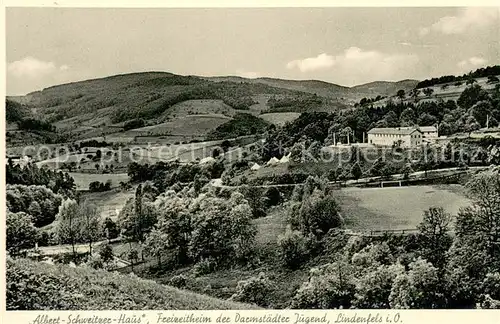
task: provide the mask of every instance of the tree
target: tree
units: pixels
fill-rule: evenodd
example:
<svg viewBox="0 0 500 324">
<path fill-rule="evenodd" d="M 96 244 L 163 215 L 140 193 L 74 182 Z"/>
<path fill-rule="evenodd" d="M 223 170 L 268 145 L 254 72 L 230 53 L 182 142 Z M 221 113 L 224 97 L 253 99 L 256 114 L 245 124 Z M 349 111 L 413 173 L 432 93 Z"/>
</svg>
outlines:
<svg viewBox="0 0 500 324">
<path fill-rule="evenodd" d="M 423 89 L 424 94 L 428 97 L 429 97 L 433 94 L 434 90 L 431 88 L 427 88 Z"/>
<path fill-rule="evenodd" d="M 397 276 L 404 273 L 404 267 L 399 264 L 395 264 L 391 265 L 381 265 L 374 268 L 369 268 L 359 279 L 356 283 L 356 292 L 354 302 L 354 307 L 364 309 L 386 309 L 390 308 L 390 303 L 389 298 L 391 293 L 391 289 Z"/>
<path fill-rule="evenodd" d="M 419 231 L 420 239 L 420 252 L 423 258 L 429 261 L 436 267 L 439 269 L 443 269 L 446 263 L 446 254 L 451 244 L 452 240 L 449 233 L 452 216 L 448 213 L 446 213 L 442 207 L 432 207 L 425 211 L 424 212 L 424 216 L 422 222 L 417 227 Z"/>
<path fill-rule="evenodd" d="M 477 80 L 473 78 L 468 78 L 466 81 L 466 85 L 474 85 L 472 84 L 477 83 Z"/>
<path fill-rule="evenodd" d="M 310 233 L 318 237 L 321 237 L 327 233 L 330 229 L 342 226 L 343 220 L 340 214 L 340 209 L 334 197 L 330 195 L 326 195 L 321 191 L 317 189 L 309 196 L 305 197 L 299 209 L 298 222 L 299 229 L 306 234 Z"/>
<path fill-rule="evenodd" d="M 396 95 L 398 95 L 396 96 L 402 100 L 405 98 L 405 91 L 403 89 L 399 89 L 401 90 L 398 90 Z"/>
<path fill-rule="evenodd" d="M 417 118 L 415 112 L 412 108 L 408 107 L 402 112 L 400 116 L 400 120 L 401 126 L 410 126 L 414 125 Z"/>
<path fill-rule="evenodd" d="M 99 250 L 99 255 L 104 263 L 107 264 L 113 261 L 114 256 L 113 255 L 113 250 L 110 244 L 105 244 L 101 246 Z"/>
<path fill-rule="evenodd" d="M 402 169 L 401 173 L 403 174 L 403 179 L 408 180 L 411 173 L 415 172 L 414 171 L 412 167 L 411 163 L 406 163 Z"/>
<path fill-rule="evenodd" d="M 416 102 L 418 98 L 418 97 L 420 94 L 420 90 L 415 88 L 410 91 L 410 95 L 414 100 Z"/>
<path fill-rule="evenodd" d="M 62 196 L 43 186 L 39 185 L 33 185 L 29 186 L 23 185 L 13 185 L 7 184 L 6 193 L 7 206 L 9 210 L 15 213 L 20 212 L 25 212 L 31 215 L 35 226 L 40 227 L 47 225 L 53 222 L 60 206 L 62 201 Z"/>
<path fill-rule="evenodd" d="M 500 266 L 499 242 L 500 238 L 500 178 L 498 171 L 492 170 L 474 175 L 467 184 L 468 194 L 472 202 L 472 206 L 460 209 L 455 221 L 455 239 L 448 253 L 449 262 L 447 267 L 446 278 L 449 288 L 450 299 L 453 307 L 469 307 L 475 303 L 480 293 L 481 284 L 488 272 L 496 272 Z"/>
<path fill-rule="evenodd" d="M 103 222 L 102 227 L 103 231 L 102 232 L 103 236 L 107 238 L 109 240 L 118 237 L 120 231 L 117 225 L 111 218 L 108 217 L 107 216 Z"/>
<path fill-rule="evenodd" d="M 433 309 L 442 307 L 444 303 L 444 295 L 441 291 L 440 286 L 440 282 L 438 274 L 438 269 L 425 260 L 420 258 L 409 264 L 409 271 L 399 274 L 394 281 L 389 298 L 390 308 L 403 309 L 415 308 L 418 309 Z"/>
<path fill-rule="evenodd" d="M 352 176 L 355 180 L 357 180 L 361 177 L 362 173 L 361 167 L 360 166 L 358 162 L 356 162 L 352 167 L 350 172 Z"/>
<path fill-rule="evenodd" d="M 421 126 L 429 126 L 434 125 L 437 123 L 438 119 L 434 116 L 428 113 L 422 113 L 419 117 L 417 123 Z"/>
<path fill-rule="evenodd" d="M 327 264 L 310 270 L 309 280 L 301 285 L 292 299 L 291 306 L 292 309 L 324 309 L 343 308 L 347 309 L 351 307 L 355 294 L 355 288 L 354 272 L 351 265 L 341 260 L 336 262 Z"/>
<path fill-rule="evenodd" d="M 307 240 L 301 232 L 296 230 L 292 230 L 290 226 L 287 226 L 284 234 L 279 236 L 277 241 L 279 254 L 282 261 L 285 266 L 290 269 L 297 269 L 300 265 L 306 261 L 308 256 L 309 252 L 307 248 Z"/>
<path fill-rule="evenodd" d="M 219 263 L 226 263 L 232 260 L 228 257 L 234 254 L 235 258 L 232 261 L 245 257 L 248 250 L 253 248 L 253 243 L 256 232 L 255 224 L 251 223 L 252 215 L 251 208 L 241 194 L 235 192 L 229 201 L 224 199 L 205 196 L 199 196 L 193 203 L 190 208 L 192 215 L 192 230 L 190 234 L 189 247 L 189 253 L 194 261 L 200 261 L 204 259 L 212 259 Z M 237 194 L 240 198 L 233 196 Z"/>
<path fill-rule="evenodd" d="M 461 94 L 457 101 L 458 105 L 463 108 L 468 109 L 478 102 L 483 100 L 487 100 L 489 99 L 489 95 L 488 94 L 480 85 L 474 84 L 474 85 L 467 87 Z"/>
<path fill-rule="evenodd" d="M 488 80 L 487 83 L 489 84 L 493 83 L 497 83 L 500 82 L 499 78 L 495 76 L 488 76 Z"/>
<path fill-rule="evenodd" d="M 491 103 L 488 101 L 483 100 L 476 103 L 469 109 L 469 114 L 474 117 L 477 122 L 483 127 L 486 126 L 488 115 L 493 111 L 493 107 Z"/>
<path fill-rule="evenodd" d="M 55 231 L 59 241 L 62 244 L 67 243 L 71 244 L 72 248 L 73 255 L 76 255 L 75 246 L 76 242 L 80 240 L 81 226 L 81 221 L 79 218 L 79 210 L 77 202 L 74 200 L 68 199 L 63 202 L 59 208 L 59 211 L 56 217 L 56 226 Z"/>
<path fill-rule="evenodd" d="M 264 190 L 258 187 L 245 185 L 240 188 L 241 192 L 244 196 L 252 210 L 252 214 L 253 218 L 258 218 L 265 217 L 267 212 L 267 208 L 270 202 L 270 201 L 266 195 L 264 195 Z"/>
<path fill-rule="evenodd" d="M 264 307 L 268 305 L 270 299 L 270 295 L 273 291 L 271 282 L 267 276 L 261 271 L 258 276 L 251 277 L 245 280 L 239 281 L 236 288 L 236 293 L 231 296 L 230 300 L 235 301 L 255 304 Z"/>
<path fill-rule="evenodd" d="M 79 207 L 78 214 L 79 212 L 79 218 L 83 219 L 82 220 L 81 233 L 80 235 L 84 241 L 88 242 L 89 246 L 89 254 L 92 255 L 92 243 L 96 241 L 101 237 L 100 214 L 97 206 L 86 201 L 84 201 Z"/>
<path fill-rule="evenodd" d="M 144 244 L 144 251 L 146 254 L 157 258 L 158 262 L 158 267 L 162 267 L 161 260 L 161 256 L 168 252 L 169 248 L 169 239 L 168 235 L 157 229 L 153 229 L 150 233 L 146 235 L 146 238 Z"/>
<path fill-rule="evenodd" d="M 32 220 L 31 216 L 23 212 L 14 213 L 7 210 L 6 225 L 6 244 L 7 250 L 10 255 L 16 255 L 23 249 L 29 248 L 34 246 L 36 240 L 36 236 L 37 232 Z"/>
<path fill-rule="evenodd" d="M 127 255 L 127 259 L 130 261 L 131 267 L 132 272 L 133 272 L 134 266 L 134 264 L 138 261 L 139 257 L 138 251 L 135 249 L 133 249 L 131 248 L 128 253 Z"/>
<path fill-rule="evenodd" d="M 191 238 L 192 226 L 191 222 L 192 214 L 188 208 L 192 202 L 192 198 L 183 197 L 179 197 L 170 191 L 157 198 L 154 205 L 158 213 L 158 222 L 155 229 L 153 229 L 154 234 L 148 235 L 146 244 L 148 252 L 160 259 L 162 253 L 167 250 L 173 253 L 176 257 L 178 264 L 184 264 L 188 259 L 188 245 Z M 155 247 L 151 245 L 160 240 L 164 240 Z M 158 262 L 161 263 L 161 258 Z"/>
</svg>

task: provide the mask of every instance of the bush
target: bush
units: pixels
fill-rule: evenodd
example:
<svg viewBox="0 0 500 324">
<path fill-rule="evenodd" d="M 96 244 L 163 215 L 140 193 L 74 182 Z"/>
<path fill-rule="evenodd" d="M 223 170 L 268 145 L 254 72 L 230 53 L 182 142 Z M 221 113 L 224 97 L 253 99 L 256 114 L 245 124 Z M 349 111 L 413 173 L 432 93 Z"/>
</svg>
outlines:
<svg viewBox="0 0 500 324">
<path fill-rule="evenodd" d="M 216 263 L 214 260 L 210 259 L 205 259 L 196 263 L 192 269 L 193 275 L 196 277 L 206 275 L 212 273 L 216 268 Z"/>
<path fill-rule="evenodd" d="M 304 233 L 311 233 L 316 236 L 321 237 L 327 233 L 330 229 L 340 227 L 342 226 L 343 220 L 339 212 L 340 209 L 334 197 L 330 195 L 325 196 L 322 192 L 316 189 L 313 193 L 302 202 L 298 215 L 299 227 Z"/>
<path fill-rule="evenodd" d="M 111 190 L 112 182 L 111 180 L 106 180 L 108 181 L 101 183 L 103 182 L 95 181 L 90 183 L 89 186 L 89 191 L 94 192 L 103 192 Z"/>
<path fill-rule="evenodd" d="M 14 213 L 7 211 L 6 224 L 6 240 L 7 250 L 10 254 L 14 255 L 19 253 L 23 249 L 32 248 L 37 238 L 37 232 L 35 227 L 33 224 L 31 216 L 27 214 L 22 212 Z"/>
<path fill-rule="evenodd" d="M 135 120 L 131 120 L 125 123 L 123 127 L 125 131 L 132 129 L 144 127 L 145 125 L 145 121 L 142 119 L 133 119 Z"/>
<path fill-rule="evenodd" d="M 182 275 L 176 275 L 171 278 L 168 283 L 170 285 L 177 288 L 184 288 L 186 285 L 187 279 L 184 275 L 180 274 Z"/>
<path fill-rule="evenodd" d="M 288 226 L 284 234 L 284 235 L 278 237 L 278 249 L 280 257 L 285 267 L 292 269 L 297 269 L 308 259 L 309 253 L 307 246 L 308 245 L 307 240 L 300 231 L 294 231 Z"/>
<path fill-rule="evenodd" d="M 269 305 L 269 297 L 272 291 L 272 284 L 268 277 L 261 271 L 258 276 L 251 277 L 245 280 L 239 281 L 236 289 L 236 293 L 231 296 L 230 300 L 242 302 L 255 304 L 264 307 Z"/>
</svg>

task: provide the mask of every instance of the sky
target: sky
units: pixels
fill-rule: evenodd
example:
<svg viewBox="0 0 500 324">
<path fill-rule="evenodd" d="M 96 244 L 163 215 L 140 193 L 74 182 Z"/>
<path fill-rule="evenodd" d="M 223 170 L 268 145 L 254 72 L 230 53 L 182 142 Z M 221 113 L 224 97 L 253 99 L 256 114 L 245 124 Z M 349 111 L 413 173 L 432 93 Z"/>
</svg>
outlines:
<svg viewBox="0 0 500 324">
<path fill-rule="evenodd" d="M 462 74 L 483 66 L 500 64 L 500 8 L 446 8 L 223 8 L 146 9 L 130 8 L 117 9 L 101 8 L 6 8 L 7 95 L 21 95 L 53 85 L 125 73 L 148 71 L 164 71 L 177 74 L 210 76 L 235 75 L 254 78 L 261 76 L 301 80 L 317 79 L 346 86 L 351 86 L 380 80 L 395 81 L 406 79 L 421 79 L 450 74 Z"/>
</svg>

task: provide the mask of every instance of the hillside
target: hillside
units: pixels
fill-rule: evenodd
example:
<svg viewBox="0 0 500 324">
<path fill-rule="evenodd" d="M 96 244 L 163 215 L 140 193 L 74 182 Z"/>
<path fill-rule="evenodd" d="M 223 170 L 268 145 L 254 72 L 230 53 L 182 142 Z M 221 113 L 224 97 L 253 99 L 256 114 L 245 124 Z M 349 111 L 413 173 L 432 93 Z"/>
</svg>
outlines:
<svg viewBox="0 0 500 324">
<path fill-rule="evenodd" d="M 305 92 L 325 97 L 338 99 L 344 102 L 348 100 L 358 100 L 364 97 L 374 97 L 378 95 L 385 96 L 394 95 L 398 90 L 402 89 L 408 91 L 412 89 L 418 84 L 418 80 L 404 80 L 395 82 L 385 81 L 377 81 L 365 84 L 349 87 L 339 85 L 323 81 L 313 80 L 289 80 L 273 78 L 259 78 L 251 79 L 235 76 L 225 76 L 221 77 L 207 77 L 203 79 L 220 82 L 226 81 L 233 82 L 240 82 L 256 84 L 263 84 L 278 88 Z"/>
<path fill-rule="evenodd" d="M 360 85 L 350 88 L 351 95 L 356 95 L 364 97 L 376 97 L 377 95 L 384 96 L 392 96 L 396 94 L 398 90 L 404 90 L 407 92 L 414 88 L 418 82 L 417 80 L 404 80 L 395 82 L 383 81 L 378 81 Z"/>
<path fill-rule="evenodd" d="M 233 82 L 241 82 L 255 84 L 263 84 L 274 87 L 290 90 L 305 92 L 331 98 L 337 98 L 344 97 L 349 92 L 349 88 L 331 83 L 315 80 L 289 80 L 273 78 L 268 78 L 264 77 L 260 78 L 252 79 L 234 76 L 228 76 L 224 77 L 209 77 L 204 79 L 220 82 L 226 81 Z"/>
<path fill-rule="evenodd" d="M 10 99 L 24 102 L 26 106 L 33 109 L 39 116 L 52 122 L 79 117 L 79 121 L 92 126 L 103 124 L 117 123 L 136 118 L 152 119 L 164 113 L 173 106 L 184 101 L 205 99 L 212 100 L 221 100 L 227 105 L 235 109 L 246 110 L 256 102 L 251 97 L 264 94 L 271 95 L 288 95 L 299 96 L 305 93 L 257 84 L 226 82 L 212 82 L 196 77 L 175 75 L 161 72 L 146 72 L 120 75 L 104 78 L 71 83 L 47 88 L 41 91 L 31 93 L 22 98 L 14 96 Z"/>
<path fill-rule="evenodd" d="M 22 259 L 15 260 L 7 259 L 6 275 L 8 280 L 6 310 L 137 310 L 141 309 L 156 310 L 172 310 L 231 309 L 255 309 L 258 307 L 221 300 L 160 284 L 133 276 L 124 275 L 101 270 L 63 265 L 54 265 Z"/>
</svg>

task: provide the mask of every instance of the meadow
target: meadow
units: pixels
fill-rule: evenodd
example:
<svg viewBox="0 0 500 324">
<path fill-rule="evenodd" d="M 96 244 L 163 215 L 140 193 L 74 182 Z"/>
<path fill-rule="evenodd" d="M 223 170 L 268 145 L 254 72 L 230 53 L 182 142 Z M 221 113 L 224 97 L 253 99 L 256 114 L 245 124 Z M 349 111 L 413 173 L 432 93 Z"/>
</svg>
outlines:
<svg viewBox="0 0 500 324">
<path fill-rule="evenodd" d="M 117 188 L 106 192 L 82 192 L 80 198 L 82 201 L 85 200 L 96 205 L 99 209 L 101 214 L 101 218 L 104 219 L 108 217 L 116 222 L 119 213 L 126 203 L 130 198 L 134 197 L 134 190 L 123 191 Z"/>
<path fill-rule="evenodd" d="M 438 186 L 420 186 L 377 188 L 346 188 L 333 192 L 340 204 L 347 228 L 360 231 L 416 229 L 417 225 L 422 221 L 424 211 L 431 207 L 442 207 L 448 212 L 455 216 L 461 207 L 469 206 L 469 201 L 462 193 L 461 185 L 440 185 Z"/>
<path fill-rule="evenodd" d="M 105 182 L 108 180 L 112 180 L 112 188 L 119 187 L 120 182 L 129 182 L 129 177 L 127 173 L 118 173 L 114 174 L 108 173 L 109 174 L 86 173 L 70 172 L 69 174 L 75 181 L 77 191 L 78 190 L 89 190 L 89 184 L 94 181 Z"/>
<path fill-rule="evenodd" d="M 285 123 L 294 121 L 296 119 L 300 116 L 300 113 L 292 112 L 280 112 L 276 113 L 266 113 L 258 116 L 268 122 L 278 126 L 283 126 Z"/>
</svg>

